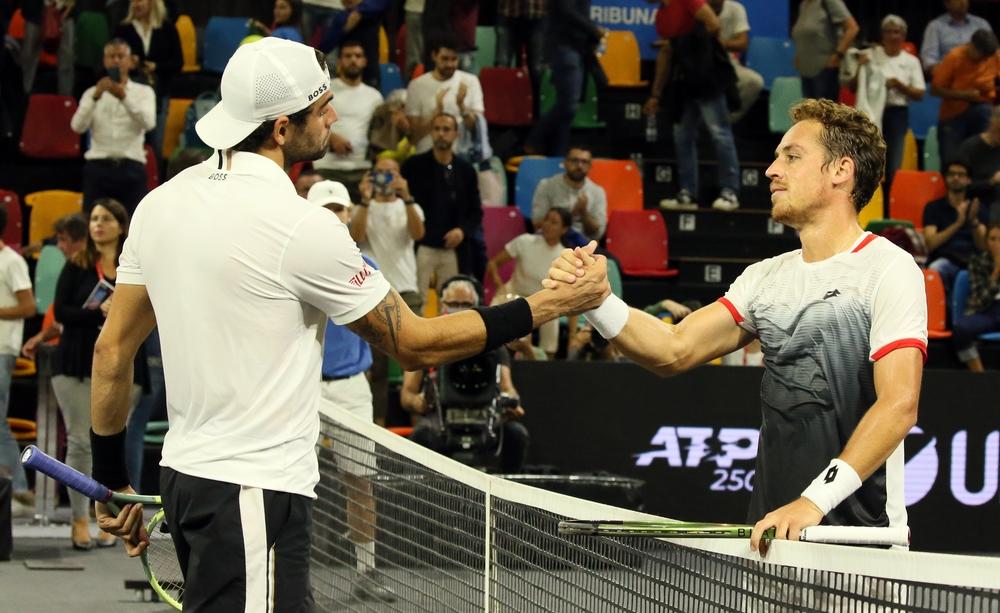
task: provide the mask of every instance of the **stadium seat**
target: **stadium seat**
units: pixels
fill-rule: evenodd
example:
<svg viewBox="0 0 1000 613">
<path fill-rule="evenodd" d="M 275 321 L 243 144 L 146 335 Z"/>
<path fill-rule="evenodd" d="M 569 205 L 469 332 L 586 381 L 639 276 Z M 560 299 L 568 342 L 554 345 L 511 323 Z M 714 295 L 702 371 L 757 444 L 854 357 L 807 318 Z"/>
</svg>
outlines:
<svg viewBox="0 0 1000 613">
<path fill-rule="evenodd" d="M 746 61 L 746 66 L 762 75 L 766 89 L 771 89 L 776 78 L 799 76 L 794 64 L 794 45 L 790 39 L 756 36 L 751 36 L 747 50 Z"/>
<path fill-rule="evenodd" d="M 533 97 L 530 79 L 525 69 L 515 68 L 486 67 L 481 70 L 479 75 L 484 97 L 485 117 L 490 126 L 505 126 L 512 127 L 533 125 Z"/>
<path fill-rule="evenodd" d="M 102 12 L 90 11 L 81 11 L 77 17 L 74 27 L 74 60 L 76 65 L 95 71 L 100 71 L 103 67 L 103 49 L 110 37 L 109 27 L 106 15 Z"/>
<path fill-rule="evenodd" d="M 80 136 L 71 130 L 70 121 L 77 108 L 76 98 L 51 94 L 33 94 L 29 98 L 22 129 L 20 143 L 20 152 L 27 157 L 46 159 L 78 158 L 81 154 Z"/>
<path fill-rule="evenodd" d="M 863 228 L 867 228 L 871 222 L 883 219 L 885 215 L 884 208 L 884 199 L 882 186 L 879 185 L 870 200 L 862 210 L 858 213 L 858 223 Z"/>
<path fill-rule="evenodd" d="M 906 131 L 904 138 L 902 157 L 900 167 L 896 170 L 919 170 L 918 159 L 918 149 L 915 137 L 912 129 Z"/>
<path fill-rule="evenodd" d="M 952 334 L 947 325 L 946 301 L 944 284 L 938 272 L 930 269 L 923 269 L 927 304 L 928 339 L 941 339 L 950 338 Z"/>
<path fill-rule="evenodd" d="M 24 201 L 27 206 L 31 208 L 29 220 L 29 233 L 28 240 L 29 244 L 40 244 L 45 239 L 54 235 L 54 223 L 63 216 L 82 211 L 83 202 L 82 193 L 62 190 L 48 190 L 26 194 Z"/>
<path fill-rule="evenodd" d="M 0 190 L 0 203 L 6 209 L 7 215 L 7 223 L 2 236 L 3 243 L 17 251 L 20 252 L 23 239 L 23 233 L 22 214 L 20 202 L 18 195 L 14 192 L 6 190 Z"/>
<path fill-rule="evenodd" d="M 380 65 L 380 79 L 379 86 L 383 97 L 388 97 L 391 92 L 398 89 L 403 89 L 404 87 L 399 67 L 394 63 L 384 63 Z"/>
<path fill-rule="evenodd" d="M 532 203 L 535 190 L 542 179 L 562 173 L 563 158 L 557 157 L 525 157 L 519 165 L 515 179 L 515 204 L 524 217 L 530 220 L 532 212 Z"/>
<path fill-rule="evenodd" d="M 147 190 L 155 189 L 159 184 L 159 164 L 153 147 L 147 143 L 144 147 L 146 157 L 145 168 L 147 179 Z"/>
<path fill-rule="evenodd" d="M 417 63 L 414 68 L 412 75 L 410 76 L 410 80 L 414 79 L 420 76 L 425 73 L 425 68 L 423 63 Z"/>
<path fill-rule="evenodd" d="M 33 284 L 37 313 L 44 314 L 48 309 L 54 299 L 57 282 L 65 262 L 65 255 L 54 245 L 45 245 L 41 249 L 35 271 Z"/>
<path fill-rule="evenodd" d="M 177 30 L 180 41 L 183 58 L 183 63 L 182 72 L 188 73 L 200 71 L 201 67 L 197 64 L 197 35 L 195 27 L 189 15 L 179 15 L 175 23 L 175 26 Z"/>
<path fill-rule="evenodd" d="M 915 43 L 908 41 L 904 41 L 902 44 L 902 50 L 907 52 L 914 56 L 919 58 L 919 53 Z"/>
<path fill-rule="evenodd" d="M 957 318 L 964 316 L 969 294 L 971 289 L 970 284 L 969 274 L 967 270 L 960 270 L 956 276 L 952 293 L 952 310 L 951 315 L 953 328 Z M 993 332 L 980 335 L 978 339 L 982 340 L 996 342 L 1000 341 L 1000 332 Z"/>
<path fill-rule="evenodd" d="M 643 209 L 643 190 L 641 173 L 638 166 L 631 160 L 594 159 L 588 176 L 593 181 L 604 188 L 607 196 L 608 207 L 607 213 L 609 217 L 616 211 L 637 211 Z"/>
<path fill-rule="evenodd" d="M 660 211 L 654 210 L 623 211 L 619 210 L 610 215 L 606 236 L 606 248 L 617 258 L 625 275 L 654 278 L 672 277 L 678 274 L 678 269 L 669 269 L 667 229 Z"/>
<path fill-rule="evenodd" d="M 502 160 L 498 156 L 494 156 L 489 159 L 490 166 L 490 170 L 496 174 L 500 180 L 501 190 L 501 200 L 503 205 L 510 204 L 508 197 L 508 183 L 506 171 Z"/>
<path fill-rule="evenodd" d="M 487 254 L 487 258 L 492 258 L 501 251 L 510 240 L 526 232 L 525 219 L 516 207 L 509 206 L 505 207 L 489 207 L 483 209 L 483 225 Z M 502 279 L 509 279 L 513 272 L 515 262 L 509 262 L 500 268 L 499 272 Z M 487 278 L 484 287 L 485 300 L 489 305 L 495 290 L 491 280 Z"/>
<path fill-rule="evenodd" d="M 792 124 L 789 114 L 789 109 L 803 98 L 800 77 L 782 77 L 775 78 L 771 88 L 769 100 L 769 128 L 772 133 L 781 134 L 788 130 Z"/>
<path fill-rule="evenodd" d="M 942 172 L 941 163 L 939 141 L 938 136 L 937 125 L 929 127 L 924 143 L 924 148 L 922 158 L 922 170 L 927 171 Z"/>
<path fill-rule="evenodd" d="M 578 107 L 572 123 L 573 128 L 579 129 L 602 128 L 606 127 L 606 123 L 598 119 L 598 103 L 596 83 L 592 75 L 589 75 L 586 82 L 584 96 Z M 555 103 L 555 89 L 551 82 L 551 74 L 550 70 L 544 70 L 540 85 L 540 114 L 547 113 Z"/>
<path fill-rule="evenodd" d="M 929 128 L 937 125 L 938 121 L 941 99 L 935 96 L 930 95 L 929 90 L 920 101 L 911 101 L 909 104 L 909 124 L 916 138 L 922 140 L 926 138 Z"/>
<path fill-rule="evenodd" d="M 390 60 L 390 51 L 387 33 L 382 25 L 379 28 L 379 48 L 378 52 L 379 56 L 379 64 L 387 64 Z"/>
<path fill-rule="evenodd" d="M 924 208 L 928 202 L 944 197 L 946 193 L 946 186 L 940 173 L 924 171 L 909 171 L 901 170 L 896 173 L 890 190 L 889 207 L 889 214 L 896 219 L 904 219 L 913 222 L 915 228 L 919 230 L 923 227 L 922 217 Z"/>
<path fill-rule="evenodd" d="M 187 99 L 171 98 L 168 102 L 167 114 L 164 129 L 162 155 L 165 159 L 170 158 L 178 145 L 185 126 L 185 115 L 193 100 Z"/>
<path fill-rule="evenodd" d="M 243 39 L 248 34 L 247 17 L 211 17 L 208 21 L 204 33 L 203 68 L 208 71 L 221 74 L 230 58 L 236 50 Z"/>
<path fill-rule="evenodd" d="M 476 29 L 476 36 L 475 41 L 476 47 L 473 72 L 476 73 L 485 68 L 494 66 L 496 57 L 496 42 L 497 36 L 495 27 L 491 26 L 478 26 Z"/>
<path fill-rule="evenodd" d="M 641 80 L 641 61 L 639 45 L 634 33 L 628 30 L 608 31 L 606 52 L 598 58 L 608 80 L 608 85 L 612 87 L 642 87 L 648 85 L 647 81 Z"/>
</svg>

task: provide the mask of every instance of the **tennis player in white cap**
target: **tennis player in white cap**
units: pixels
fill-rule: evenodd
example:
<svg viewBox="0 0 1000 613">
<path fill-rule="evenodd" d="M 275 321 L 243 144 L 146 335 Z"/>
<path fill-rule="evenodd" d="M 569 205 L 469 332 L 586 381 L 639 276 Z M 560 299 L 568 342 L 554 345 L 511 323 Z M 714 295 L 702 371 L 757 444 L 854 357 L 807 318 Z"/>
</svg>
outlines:
<svg viewBox="0 0 1000 613">
<path fill-rule="evenodd" d="M 336 120 L 324 57 L 312 48 L 280 39 L 266 38 L 238 49 L 223 72 L 221 102 L 196 124 L 199 136 L 217 151 L 205 162 L 187 169 L 152 192 L 138 206 L 120 262 L 115 300 L 95 349 L 92 396 L 94 476 L 113 489 L 129 491 L 123 448 L 134 353 L 153 327 L 158 326 L 161 337 L 170 426 L 162 450 L 161 494 L 185 580 L 185 611 L 304 611 L 313 608 L 309 579 L 310 510 L 319 473 L 315 446 L 318 438 L 322 341 L 328 315 L 412 370 L 464 358 L 526 335 L 532 328 L 559 315 L 596 306 L 610 292 L 601 266 L 572 287 L 549 290 L 501 306 L 425 320 L 414 315 L 381 275 L 364 262 L 345 225 L 327 211 L 298 197 L 284 167 L 324 155 L 330 125 Z M 128 506 L 115 516 L 98 504 L 100 527 L 125 539 L 129 555 L 138 555 L 147 544 L 139 505 Z"/>
</svg>

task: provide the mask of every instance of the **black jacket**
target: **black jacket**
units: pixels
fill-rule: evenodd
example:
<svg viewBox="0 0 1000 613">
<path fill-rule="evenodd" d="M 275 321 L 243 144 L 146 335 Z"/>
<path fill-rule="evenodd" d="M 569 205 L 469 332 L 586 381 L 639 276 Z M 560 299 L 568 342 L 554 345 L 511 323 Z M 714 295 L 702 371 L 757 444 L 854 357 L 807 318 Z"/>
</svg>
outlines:
<svg viewBox="0 0 1000 613">
<path fill-rule="evenodd" d="M 144 52 L 142 41 L 132 24 L 128 23 L 122 23 L 115 29 L 114 36 L 126 40 L 134 54 L 139 56 L 139 65 L 136 70 L 141 70 L 144 62 L 148 60 L 156 64 L 154 79 L 154 86 L 158 99 L 167 97 L 170 92 L 170 86 L 173 79 L 181 70 L 183 66 L 183 57 L 178 33 L 172 20 L 165 19 L 160 28 L 154 29 L 151 35 L 149 53 Z"/>
<path fill-rule="evenodd" d="M 402 174 L 408 183 L 411 194 L 424 211 L 425 219 L 425 236 L 418 244 L 438 248 L 444 248 L 444 234 L 456 227 L 462 228 L 467 243 L 482 223 L 482 207 L 478 184 L 478 176 L 474 166 L 456 156 L 451 163 L 450 180 L 447 168 L 435 160 L 432 150 L 412 157 L 403 165 Z"/>
</svg>

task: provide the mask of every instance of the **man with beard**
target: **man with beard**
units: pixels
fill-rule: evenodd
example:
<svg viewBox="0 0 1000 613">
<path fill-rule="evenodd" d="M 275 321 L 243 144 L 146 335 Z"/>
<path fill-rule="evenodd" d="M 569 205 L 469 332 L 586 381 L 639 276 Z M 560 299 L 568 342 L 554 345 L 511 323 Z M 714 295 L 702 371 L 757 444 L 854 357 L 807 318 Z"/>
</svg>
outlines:
<svg viewBox="0 0 1000 613">
<path fill-rule="evenodd" d="M 92 392 L 93 477 L 115 490 L 131 491 L 123 457 L 134 354 L 155 324 L 161 337 L 170 427 L 162 448 L 161 485 L 163 505 L 185 583 L 185 610 L 313 610 L 309 568 L 312 499 L 320 476 L 317 457 L 323 336 L 327 317 L 397 359 L 408 371 L 472 356 L 528 334 L 532 328 L 565 313 L 594 308 L 609 291 L 601 265 L 578 287 L 542 292 L 510 304 L 425 320 L 414 315 L 378 271 L 365 264 L 345 225 L 323 208 L 298 197 L 284 167 L 319 158 L 327 151 L 330 125 L 336 120 L 323 54 L 303 45 L 272 37 L 239 48 L 222 74 L 222 101 L 197 122 L 198 135 L 216 151 L 203 163 L 187 169 L 152 192 L 138 205 L 120 261 L 114 302 L 95 347 Z M 116 517 L 100 503 L 96 508 L 101 528 L 124 539 L 128 555 L 139 555 L 148 545 L 140 505 L 126 505 Z M 348 450 L 334 443 L 334 451 L 350 460 Z"/>
<path fill-rule="evenodd" d="M 368 157 L 368 137 L 371 120 L 376 108 L 384 102 L 380 91 L 362 82 L 362 75 L 367 62 L 364 50 L 358 41 L 346 41 L 339 48 L 338 69 L 339 76 L 331 81 L 331 90 L 334 95 L 338 121 L 330 127 L 329 148 L 323 158 L 315 161 L 313 165 L 325 179 L 340 182 L 346 186 L 354 203 L 360 202 L 359 184 L 372 165 Z"/>
<path fill-rule="evenodd" d="M 797 540 L 801 529 L 818 524 L 884 527 L 907 525 L 903 494 L 904 438 L 916 421 L 923 361 L 926 354 L 927 317 L 923 275 L 910 255 L 887 240 L 862 230 L 856 218 L 882 179 L 886 148 L 877 128 L 861 111 L 826 100 L 809 99 L 791 108 L 794 124 L 785 134 L 766 173 L 771 181 L 772 218 L 798 230 L 802 248 L 751 265 L 738 278 L 724 297 L 684 318 L 678 326 L 669 325 L 612 297 L 586 316 L 596 330 L 631 360 L 664 377 L 686 371 L 760 339 L 766 368 L 761 387 L 762 419 L 754 488 L 747 518 L 754 526 L 750 546 L 759 548 L 764 530 L 774 527 L 777 538 Z M 565 252 L 550 271 L 547 288 L 572 282 L 586 270 L 594 246 Z"/>
<path fill-rule="evenodd" d="M 572 217 L 571 244 L 583 245 L 590 239 L 599 240 L 603 237 L 607 222 L 607 197 L 604 189 L 587 177 L 592 164 L 592 154 L 588 147 L 577 145 L 569 150 L 564 160 L 565 173 L 544 179 L 540 181 L 533 196 L 532 207 L 532 222 L 537 228 L 551 208 L 559 208 L 569 210 Z"/>
</svg>

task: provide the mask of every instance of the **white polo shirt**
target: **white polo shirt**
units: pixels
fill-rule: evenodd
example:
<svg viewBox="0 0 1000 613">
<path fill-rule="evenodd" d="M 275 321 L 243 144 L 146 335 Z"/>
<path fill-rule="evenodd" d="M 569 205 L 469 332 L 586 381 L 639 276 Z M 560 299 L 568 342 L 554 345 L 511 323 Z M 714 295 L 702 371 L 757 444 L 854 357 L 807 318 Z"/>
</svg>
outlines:
<svg viewBox="0 0 1000 613">
<path fill-rule="evenodd" d="M 188 475 L 313 497 L 319 476 L 315 447 L 318 435 L 322 345 L 327 315 L 340 325 L 355 321 L 370 311 L 388 294 L 389 286 L 380 273 L 365 264 L 345 225 L 327 210 L 298 197 L 288 176 L 271 160 L 252 153 L 233 153 L 228 160 L 218 150 L 210 160 L 189 169 L 148 194 L 137 207 L 120 262 L 117 284 L 145 285 L 155 312 L 161 340 L 170 427 L 164 442 L 161 465 Z"/>
</svg>

